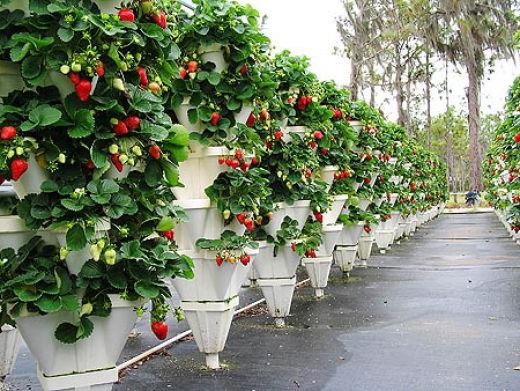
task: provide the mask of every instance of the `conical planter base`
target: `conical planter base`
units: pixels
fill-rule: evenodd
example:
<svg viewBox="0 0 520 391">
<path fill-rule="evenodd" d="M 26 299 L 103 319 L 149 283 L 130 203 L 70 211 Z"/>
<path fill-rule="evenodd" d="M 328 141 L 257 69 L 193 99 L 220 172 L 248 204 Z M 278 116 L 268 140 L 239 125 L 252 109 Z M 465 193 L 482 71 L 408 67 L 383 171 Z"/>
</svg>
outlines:
<svg viewBox="0 0 520 391">
<path fill-rule="evenodd" d="M 406 223 L 404 222 L 399 222 L 395 233 L 394 241 L 398 241 L 403 237 L 406 226 Z"/>
<path fill-rule="evenodd" d="M 361 199 L 360 198 L 358 208 L 363 211 L 366 211 L 372 202 L 372 199 L 363 199 L 365 198 Z"/>
<path fill-rule="evenodd" d="M 317 251 L 317 257 L 327 257 L 332 256 L 335 246 L 339 243 L 339 239 L 343 229 L 343 224 L 337 224 L 335 225 L 327 226 L 323 226 L 322 231 L 322 243 Z"/>
<path fill-rule="evenodd" d="M 195 123 L 191 123 L 188 114 L 189 110 L 196 109 L 196 106 L 190 104 L 190 98 L 185 98 L 183 102 L 177 107 L 173 108 L 173 109 L 180 124 L 184 126 L 189 132 L 196 133 L 203 133 L 205 127 L 203 123 L 199 120 Z"/>
<path fill-rule="evenodd" d="M 14 190 L 18 197 L 18 198 L 23 199 L 29 194 L 37 194 L 41 193 L 41 185 L 48 179 L 48 175 L 47 171 L 40 167 L 36 160 L 34 154 L 30 154 L 28 161 L 29 167 L 21 177 L 16 181 L 11 181 Z"/>
<path fill-rule="evenodd" d="M 261 289 L 266 301 L 269 313 L 271 317 L 275 318 L 275 324 L 278 326 L 284 326 L 285 324 L 284 318 L 289 315 L 292 299 L 296 284 L 296 278 L 295 276 L 291 278 L 271 279 L 258 279 L 258 284 Z"/>
<path fill-rule="evenodd" d="M 402 234 L 406 237 L 408 237 L 411 235 L 412 223 L 410 217 L 408 217 L 405 222 L 404 233 Z"/>
<path fill-rule="evenodd" d="M 117 368 L 101 370 L 78 374 L 73 374 L 61 376 L 49 377 L 45 376 L 38 367 L 38 379 L 44 391 L 111 391 L 114 383 L 118 382 L 119 376 Z"/>
<path fill-rule="evenodd" d="M 338 246 L 334 253 L 334 261 L 337 266 L 339 266 L 343 273 L 350 273 L 353 269 L 356 256 L 358 248 L 358 244 L 353 246 Z"/>
<path fill-rule="evenodd" d="M 335 173 L 339 170 L 338 166 L 325 166 L 320 169 L 320 176 L 321 180 L 325 182 L 327 185 L 327 191 L 329 190 L 332 185 L 334 181 L 334 177 Z"/>
<path fill-rule="evenodd" d="M 361 262 L 361 266 L 366 266 L 367 262 L 371 255 L 374 239 L 371 235 L 364 235 L 360 238 L 358 248 L 358 256 Z"/>
<path fill-rule="evenodd" d="M 378 228 L 375 233 L 375 240 L 379 250 L 383 254 L 389 249 L 394 237 L 395 232 L 392 228 L 392 230 L 387 230 L 379 228 Z"/>
<path fill-rule="evenodd" d="M 365 223 L 361 222 L 353 225 L 344 225 L 338 244 L 342 246 L 354 246 L 358 244 L 361 235 L 363 230 L 364 224 Z"/>
<path fill-rule="evenodd" d="M 337 195 L 333 196 L 333 200 L 332 205 L 329 211 L 323 213 L 323 224 L 324 226 L 336 224 L 338 218 L 341 213 L 345 203 L 348 198 L 348 195 Z"/>
<path fill-rule="evenodd" d="M 288 279 L 295 276 L 297 268 L 300 262 L 300 256 L 291 250 L 291 245 L 289 244 L 278 249 L 278 252 L 275 257 L 273 244 L 266 244 L 265 247 L 260 248 L 259 255 L 254 263 L 254 267 L 257 273 L 258 279 Z"/>
<path fill-rule="evenodd" d="M 311 281 L 311 286 L 315 289 L 315 293 L 317 297 L 322 297 L 324 293 L 323 290 L 327 285 L 333 258 L 331 255 L 326 257 L 308 258 L 303 258 L 302 260 Z"/>
<path fill-rule="evenodd" d="M 6 325 L 2 327 L 2 331 L 0 334 L 0 384 L 1 386 L 2 379 L 10 373 L 14 364 L 19 348 L 20 336 L 18 332 L 15 328 Z"/>
<path fill-rule="evenodd" d="M 305 223 L 307 218 L 311 212 L 310 201 L 304 200 L 299 201 L 295 201 L 293 205 L 286 205 L 286 215 L 292 219 L 297 221 L 299 229 L 302 229 Z"/>
<path fill-rule="evenodd" d="M 195 242 L 200 238 L 213 239 L 219 239 L 224 230 L 229 230 L 233 231 L 238 235 L 243 235 L 246 229 L 245 226 L 239 224 L 235 218 L 229 225 L 224 225 L 224 221 L 222 215 L 216 207 L 211 204 L 210 200 L 206 199 L 192 199 L 194 200 L 174 201 L 174 204 L 183 208 L 188 216 L 188 221 L 179 224 L 176 228 L 175 240 L 180 250 L 196 250 Z"/>
<path fill-rule="evenodd" d="M 93 334 L 88 338 L 69 345 L 60 342 L 54 338 L 54 332 L 59 324 L 66 322 L 75 324 L 78 320 L 77 315 L 72 312 L 63 311 L 43 316 L 21 316 L 16 319 L 16 326 L 38 364 L 43 375 L 50 377 L 82 373 L 105 369 L 114 368 L 130 332 L 133 328 L 137 317 L 134 307 L 141 305 L 141 303 L 134 303 L 123 300 L 116 295 L 110 295 L 112 306 L 111 314 L 107 318 L 95 317 L 89 318 L 94 324 Z"/>
<path fill-rule="evenodd" d="M 0 216 L 0 249 L 9 248 L 13 248 L 16 252 L 31 239 L 35 234 L 35 232 L 29 230 L 25 225 L 22 219 L 17 216 Z"/>
<path fill-rule="evenodd" d="M 190 279 L 176 278 L 171 281 L 176 290 L 181 301 L 186 302 L 223 302 L 237 296 L 252 267 L 252 261 L 246 266 L 239 262 L 232 264 L 226 261 L 219 267 L 215 260 L 216 256 L 216 252 L 210 251 L 180 251 L 179 254 L 188 256 L 193 260 L 194 266 L 194 278 Z M 258 255 L 258 250 L 245 251 L 251 255 Z"/>
<path fill-rule="evenodd" d="M 267 234 L 274 237 L 276 236 L 276 232 L 280 229 L 283 221 L 286 215 L 286 203 L 276 203 L 276 210 L 272 214 L 271 220 L 264 228 Z"/>
<path fill-rule="evenodd" d="M 206 354 L 206 364 L 209 369 L 220 369 L 219 357 L 218 354 L 224 349 L 231 325 L 235 309 L 239 303 L 239 299 L 237 296 L 228 301 L 209 303 L 181 302 L 181 306 L 192 331 L 196 342 L 200 352 Z"/>
<path fill-rule="evenodd" d="M 206 199 L 208 198 L 205 192 L 206 189 L 213 184 L 215 180 L 220 174 L 229 170 L 228 166 L 219 164 L 218 160 L 220 156 L 225 156 L 229 154 L 229 150 L 224 147 L 206 147 L 190 154 L 189 158 L 185 161 L 179 164 L 179 180 L 185 187 L 175 187 L 171 189 L 178 200 Z"/>
</svg>

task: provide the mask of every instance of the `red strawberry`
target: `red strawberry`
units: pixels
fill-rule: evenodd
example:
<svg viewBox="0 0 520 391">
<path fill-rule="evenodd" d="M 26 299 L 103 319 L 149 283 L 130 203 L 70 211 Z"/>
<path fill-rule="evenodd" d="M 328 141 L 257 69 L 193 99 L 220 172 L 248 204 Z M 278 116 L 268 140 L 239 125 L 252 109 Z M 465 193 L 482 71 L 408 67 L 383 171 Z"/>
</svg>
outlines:
<svg viewBox="0 0 520 391">
<path fill-rule="evenodd" d="M 69 77 L 69 80 L 75 85 L 77 85 L 80 81 L 81 80 L 79 74 L 74 72 L 71 72 L 68 77 Z"/>
<path fill-rule="evenodd" d="M 193 60 L 194 61 L 190 61 L 187 65 L 187 68 L 189 73 L 193 73 L 197 71 L 198 67 L 198 62 Z"/>
<path fill-rule="evenodd" d="M 256 117 L 254 114 L 255 113 L 251 113 L 248 118 L 246 122 L 246 125 L 251 128 L 253 128 L 255 124 L 257 118 Z"/>
<path fill-rule="evenodd" d="M 317 143 L 314 141 L 310 141 L 308 144 L 308 146 L 312 149 L 316 148 L 317 147 Z"/>
<path fill-rule="evenodd" d="M 151 325 L 151 329 L 155 335 L 159 340 L 165 340 L 168 334 L 168 326 L 165 322 L 161 321 L 152 321 Z"/>
<path fill-rule="evenodd" d="M 12 126 L 5 126 L 1 128 L 0 137 L 1 140 L 11 140 L 16 137 L 17 131 L 16 133 L 16 128 Z"/>
<path fill-rule="evenodd" d="M 244 224 L 245 221 L 247 217 L 245 213 L 239 213 L 236 217 L 240 224 Z"/>
<path fill-rule="evenodd" d="M 161 150 L 159 146 L 157 145 L 152 145 L 149 149 L 149 153 L 152 158 L 156 160 L 157 160 L 161 158 Z"/>
<path fill-rule="evenodd" d="M 277 140 L 281 140 L 284 135 L 284 133 L 280 130 L 279 130 L 274 133 L 274 138 Z"/>
<path fill-rule="evenodd" d="M 364 231 L 369 234 L 370 233 L 372 229 L 371 229 L 370 225 L 366 224 L 365 226 L 364 224 Z"/>
<path fill-rule="evenodd" d="M 292 104 L 294 100 L 293 99 L 292 97 L 288 97 L 287 102 L 288 104 Z"/>
<path fill-rule="evenodd" d="M 135 17 L 134 13 L 132 9 L 122 8 L 124 9 L 119 10 L 118 15 L 120 20 L 122 21 L 133 22 L 135 21 Z"/>
<path fill-rule="evenodd" d="M 105 73 L 104 65 L 100 60 L 96 68 L 96 73 L 99 77 L 103 77 Z"/>
<path fill-rule="evenodd" d="M 244 155 L 242 151 L 241 150 L 237 150 L 235 153 L 235 157 L 240 160 L 241 159 L 245 156 Z"/>
<path fill-rule="evenodd" d="M 173 241 L 174 240 L 174 236 L 175 234 L 173 230 L 167 230 L 169 231 L 162 232 L 162 236 L 169 240 L 169 241 Z"/>
<path fill-rule="evenodd" d="M 250 165 L 250 163 L 246 162 L 245 162 L 240 165 L 241 170 L 245 173 L 249 169 Z"/>
<path fill-rule="evenodd" d="M 305 171 L 305 177 L 310 178 L 312 175 L 312 170 L 308 168 Z"/>
<path fill-rule="evenodd" d="M 318 221 L 319 223 L 323 223 L 323 217 L 322 213 L 315 211 L 314 210 L 313 214 L 317 222 Z"/>
<path fill-rule="evenodd" d="M 123 164 L 120 162 L 119 158 L 119 154 L 117 153 L 111 155 L 111 160 L 114 165 L 116 168 L 118 172 L 122 172 L 123 168 Z"/>
<path fill-rule="evenodd" d="M 140 119 L 136 116 L 131 116 L 127 118 L 124 121 L 129 130 L 133 130 L 137 129 L 140 125 Z"/>
<path fill-rule="evenodd" d="M 83 79 L 85 80 L 80 80 L 75 86 L 75 90 L 77 95 L 81 101 L 85 102 L 89 99 L 92 88 L 91 82 L 89 80 Z"/>
<path fill-rule="evenodd" d="M 5 178 L 4 177 L 0 175 L 0 185 L 1 185 L 5 182 Z"/>
<path fill-rule="evenodd" d="M 363 181 L 365 184 L 369 185 L 371 182 L 371 178 L 364 178 Z"/>
<path fill-rule="evenodd" d="M 236 160 L 231 160 L 230 164 L 229 165 L 231 168 L 235 169 L 239 167 L 240 166 L 240 162 Z"/>
<path fill-rule="evenodd" d="M 12 160 L 10 165 L 11 173 L 11 179 L 15 181 L 19 180 L 20 178 L 25 172 L 29 167 L 29 165 L 26 160 L 20 159 L 15 159 L 13 160 Z"/>
<path fill-rule="evenodd" d="M 308 105 L 312 103 L 312 98 L 311 96 L 307 96 L 305 97 L 306 101 L 306 105 Z"/>
<path fill-rule="evenodd" d="M 119 120 L 118 120 L 117 124 L 114 126 L 113 130 L 116 135 L 121 136 L 128 134 L 129 132 L 127 125 L 123 121 Z"/>
<path fill-rule="evenodd" d="M 314 138 L 318 140 L 324 139 L 323 138 L 324 136 L 322 132 L 320 131 L 315 131 L 314 134 Z"/>
<path fill-rule="evenodd" d="M 167 25 L 167 23 L 166 14 L 162 11 L 160 11 L 159 14 L 155 15 L 152 16 L 152 18 L 156 24 L 160 26 L 161 28 L 166 29 Z"/>
<path fill-rule="evenodd" d="M 218 160 L 218 164 L 221 165 L 225 164 L 226 160 L 224 157 L 219 157 Z"/>
<path fill-rule="evenodd" d="M 247 64 L 243 64 L 240 69 L 240 73 L 245 76 L 248 72 L 248 69 Z"/>
<path fill-rule="evenodd" d="M 213 112 L 211 116 L 210 122 L 213 126 L 217 126 L 219 121 L 221 117 L 219 113 L 215 112 Z"/>
<path fill-rule="evenodd" d="M 306 109 L 307 105 L 307 101 L 306 97 L 302 97 L 298 99 L 298 108 L 300 111 L 304 111 Z"/>
<path fill-rule="evenodd" d="M 148 86 L 149 82 L 147 77 L 147 73 L 145 68 L 143 67 L 138 67 L 136 70 L 137 73 L 140 79 L 140 85 L 143 86 Z"/>
<path fill-rule="evenodd" d="M 87 169 L 92 170 L 96 168 L 96 167 L 93 161 L 91 160 L 90 160 L 85 163 L 84 162 L 84 167 Z"/>
<path fill-rule="evenodd" d="M 514 138 L 515 143 L 520 143 L 520 133 L 518 133 Z"/>
<path fill-rule="evenodd" d="M 296 243 L 293 242 L 291 245 L 291 248 L 293 252 L 296 252 Z"/>
<path fill-rule="evenodd" d="M 219 256 L 217 256 L 216 259 L 217 266 L 220 266 L 218 267 L 222 266 L 223 262 L 223 258 Z"/>
<path fill-rule="evenodd" d="M 260 113 L 260 118 L 263 123 L 269 119 L 270 119 L 270 115 L 268 111 L 265 109 L 263 109 Z"/>
<path fill-rule="evenodd" d="M 249 263 L 251 259 L 251 257 L 249 255 L 245 254 L 240 257 L 240 262 L 245 266 L 247 266 Z"/>
<path fill-rule="evenodd" d="M 323 148 L 322 147 L 321 152 L 323 155 L 327 155 L 329 151 L 328 150 L 327 148 Z"/>
<path fill-rule="evenodd" d="M 184 67 L 181 67 L 179 71 L 179 75 L 180 79 L 184 80 L 186 77 L 188 73 Z"/>
<path fill-rule="evenodd" d="M 244 224 L 247 230 L 251 232 L 254 228 L 254 222 L 251 218 L 247 218 L 244 222 Z"/>
<path fill-rule="evenodd" d="M 251 165 L 255 165 L 258 164 L 258 160 L 256 156 L 253 156 L 251 160 Z"/>
</svg>

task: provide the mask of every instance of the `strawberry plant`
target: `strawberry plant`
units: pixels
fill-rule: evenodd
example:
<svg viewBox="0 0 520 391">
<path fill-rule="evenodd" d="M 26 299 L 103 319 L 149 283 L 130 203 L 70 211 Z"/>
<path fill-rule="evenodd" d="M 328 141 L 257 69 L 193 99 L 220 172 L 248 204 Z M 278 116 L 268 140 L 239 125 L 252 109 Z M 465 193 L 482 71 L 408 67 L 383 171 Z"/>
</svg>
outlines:
<svg viewBox="0 0 520 391">
<path fill-rule="evenodd" d="M 233 264 L 240 262 L 246 267 L 252 259 L 248 253 L 248 249 L 253 250 L 258 249 L 258 243 L 247 236 L 238 236 L 232 231 L 223 231 L 220 239 L 216 239 L 212 240 L 204 238 L 197 240 L 196 244 L 199 249 L 216 252 L 215 261 L 219 267 L 225 262 Z"/>
</svg>

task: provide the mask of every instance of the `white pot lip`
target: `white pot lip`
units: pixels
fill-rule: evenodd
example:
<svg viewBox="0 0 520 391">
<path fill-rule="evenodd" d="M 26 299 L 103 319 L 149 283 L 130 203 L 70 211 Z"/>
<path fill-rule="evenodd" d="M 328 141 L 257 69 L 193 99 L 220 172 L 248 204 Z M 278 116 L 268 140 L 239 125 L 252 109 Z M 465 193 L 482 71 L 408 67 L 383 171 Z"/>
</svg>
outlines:
<svg viewBox="0 0 520 391">
<path fill-rule="evenodd" d="M 211 205 L 211 200 L 207 199 L 188 199 L 186 200 L 176 200 L 172 201 L 173 205 L 181 207 L 185 209 L 205 209 L 216 208 Z"/>
<path fill-rule="evenodd" d="M 302 257 L 302 262 L 307 263 L 328 263 L 333 261 L 333 255 L 329 255 L 331 256 L 319 256 L 314 258 Z"/>
<path fill-rule="evenodd" d="M 14 233 L 31 232 L 31 230 L 26 227 L 24 221 L 19 216 L 15 215 L 9 215 L 5 216 L 0 216 L 0 233 Z"/>
<path fill-rule="evenodd" d="M 338 195 L 334 195 L 333 198 L 334 201 L 344 201 L 348 199 L 349 199 L 349 195 L 347 194 L 340 194 Z"/>
<path fill-rule="evenodd" d="M 188 161 L 192 158 L 214 157 L 215 156 L 229 155 L 230 152 L 228 148 L 224 147 L 202 147 L 201 149 L 194 152 L 190 152 L 188 159 Z"/>
<path fill-rule="evenodd" d="M 322 172 L 327 171 L 337 171 L 339 170 L 339 166 L 335 165 L 328 165 L 320 168 L 320 169 Z"/>
<path fill-rule="evenodd" d="M 218 251 L 208 250 L 178 250 L 178 254 L 187 256 L 193 259 L 198 259 L 204 261 L 210 261 L 214 262 Z M 246 254 L 251 255 L 256 255 L 259 253 L 259 249 L 254 249 L 247 247 L 244 250 Z"/>
<path fill-rule="evenodd" d="M 0 60 L 0 74 L 5 75 L 21 76 L 20 75 L 20 65 L 16 63 L 9 61 L 4 60 Z"/>
<path fill-rule="evenodd" d="M 111 226 L 111 224 L 110 220 L 105 219 L 101 219 L 96 223 L 95 227 L 95 231 L 98 232 L 106 231 L 110 230 Z M 66 234 L 66 233 L 68 229 L 66 228 L 60 228 L 62 229 L 58 229 L 50 230 L 51 232 L 59 234 Z"/>
<path fill-rule="evenodd" d="M 360 120 L 350 120 L 349 122 L 352 126 L 352 124 L 355 125 L 361 125 L 364 123 Z"/>
<path fill-rule="evenodd" d="M 201 54 L 209 53 L 213 52 L 217 52 L 221 50 L 223 46 L 222 44 L 218 43 L 210 43 L 212 44 L 208 44 L 200 45 L 202 46 L 198 49 L 198 53 Z"/>
<path fill-rule="evenodd" d="M 300 201 L 296 201 L 291 205 L 286 204 L 288 203 L 284 203 L 284 207 L 287 208 L 305 207 L 309 207 L 311 202 L 310 200 L 298 200 Z"/>
<path fill-rule="evenodd" d="M 285 129 L 288 133 L 304 133 L 308 128 L 307 126 L 299 125 L 288 125 L 290 126 L 286 126 Z"/>
<path fill-rule="evenodd" d="M 322 231 L 325 232 L 333 232 L 342 231 L 344 226 L 343 224 L 332 224 L 330 225 L 325 225 L 322 227 Z"/>
</svg>

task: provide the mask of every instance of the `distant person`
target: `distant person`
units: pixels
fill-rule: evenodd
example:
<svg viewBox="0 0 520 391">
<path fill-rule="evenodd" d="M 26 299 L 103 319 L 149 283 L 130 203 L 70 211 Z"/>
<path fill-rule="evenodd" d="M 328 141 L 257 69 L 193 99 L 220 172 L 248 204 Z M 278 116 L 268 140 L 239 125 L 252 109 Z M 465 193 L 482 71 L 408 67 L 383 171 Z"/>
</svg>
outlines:
<svg viewBox="0 0 520 391">
<path fill-rule="evenodd" d="M 466 194 L 466 206 L 469 207 L 476 207 L 478 201 L 478 197 L 479 195 L 477 190 L 476 189 L 472 191 L 471 191 Z"/>
</svg>

